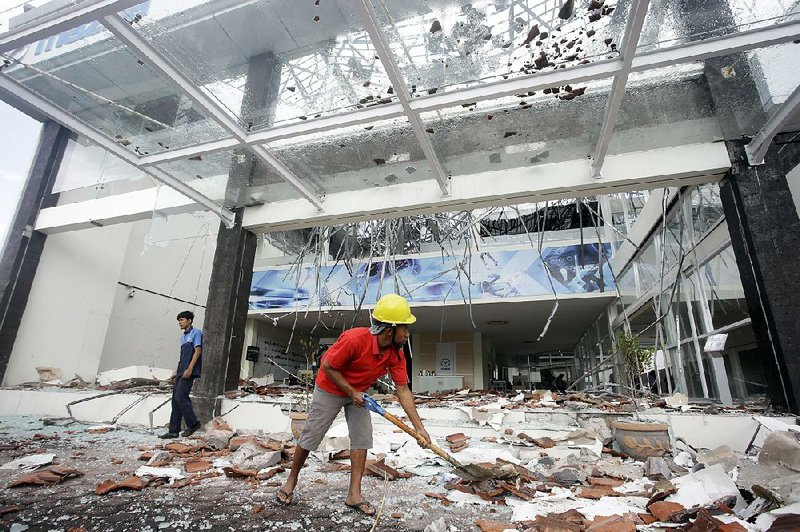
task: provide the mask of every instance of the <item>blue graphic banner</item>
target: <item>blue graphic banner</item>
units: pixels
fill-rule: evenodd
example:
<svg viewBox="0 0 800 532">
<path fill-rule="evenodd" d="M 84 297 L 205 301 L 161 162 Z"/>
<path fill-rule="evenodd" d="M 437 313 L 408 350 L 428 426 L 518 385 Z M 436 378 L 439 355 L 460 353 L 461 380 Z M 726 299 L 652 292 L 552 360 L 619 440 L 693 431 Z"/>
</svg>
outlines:
<svg viewBox="0 0 800 532">
<path fill-rule="evenodd" d="M 254 272 L 250 296 L 250 310 L 287 309 L 310 306 L 337 307 L 353 307 L 365 292 L 364 304 L 372 304 L 378 299 L 379 285 L 381 294 L 397 292 L 413 302 L 460 301 L 464 298 L 486 300 L 550 295 L 554 291 L 559 294 L 591 293 L 616 290 L 608 263 L 612 252 L 609 244 L 603 244 L 602 253 L 598 244 L 544 247 L 540 256 L 538 250 L 530 249 L 475 253 L 470 257 L 422 257 L 346 265 L 341 263 L 331 266 L 258 270 Z"/>
</svg>

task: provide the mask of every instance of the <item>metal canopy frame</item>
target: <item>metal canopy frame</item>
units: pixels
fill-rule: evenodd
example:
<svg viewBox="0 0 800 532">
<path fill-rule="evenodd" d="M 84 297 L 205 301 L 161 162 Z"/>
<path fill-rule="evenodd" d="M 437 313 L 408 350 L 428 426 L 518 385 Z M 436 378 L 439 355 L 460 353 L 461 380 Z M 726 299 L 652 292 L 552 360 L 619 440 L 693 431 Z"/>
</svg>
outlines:
<svg viewBox="0 0 800 532">
<path fill-rule="evenodd" d="M 105 134 L 72 116 L 5 75 L 0 75 L 0 87 L 139 169 L 219 214 L 227 225 L 232 223 L 233 215 L 225 208 L 158 168 L 161 164 L 240 147 L 246 148 L 263 163 L 271 167 L 319 211 L 324 212 L 324 200 L 277 158 L 265 144 L 271 141 L 334 130 L 339 128 L 406 116 L 431 168 L 443 196 L 448 196 L 450 179 L 435 152 L 421 118 L 422 113 L 551 87 L 609 78 L 613 80 L 600 134 L 588 170 L 591 176 L 601 178 L 605 157 L 630 74 L 793 41 L 800 39 L 800 21 L 796 20 L 637 54 L 636 50 L 649 4 L 649 0 L 634 0 L 627 19 L 619 57 L 547 72 L 521 76 L 473 86 L 443 91 L 411 100 L 403 77 L 370 0 L 359 0 L 356 5 L 366 31 L 395 90 L 397 101 L 331 116 L 322 116 L 249 133 L 238 123 L 237 119 L 214 98 L 195 84 L 174 65 L 118 13 L 141 2 L 141 0 L 85 0 L 79 4 L 42 17 L 0 36 L 0 53 L 6 53 L 83 24 L 96 20 L 166 79 L 182 94 L 227 132 L 227 137 L 156 154 L 140 156 L 126 149 Z M 774 136 L 800 108 L 800 90 L 796 89 L 787 101 L 772 115 L 747 148 L 752 164 L 760 163 Z"/>
</svg>

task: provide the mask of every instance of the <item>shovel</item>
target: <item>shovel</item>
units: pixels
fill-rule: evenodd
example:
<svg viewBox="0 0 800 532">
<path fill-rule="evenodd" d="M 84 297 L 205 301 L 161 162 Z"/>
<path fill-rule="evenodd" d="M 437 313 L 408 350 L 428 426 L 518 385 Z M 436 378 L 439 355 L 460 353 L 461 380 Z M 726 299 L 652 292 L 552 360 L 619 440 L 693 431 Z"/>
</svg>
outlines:
<svg viewBox="0 0 800 532">
<path fill-rule="evenodd" d="M 368 394 L 364 393 L 362 396 L 365 408 L 380 415 L 417 440 L 422 446 L 427 448 L 432 451 L 437 455 L 455 466 L 459 476 L 467 480 L 480 481 L 495 478 L 504 478 L 516 476 L 516 470 L 511 466 L 506 466 L 494 468 L 485 467 L 475 464 L 462 464 L 444 450 L 432 443 L 428 444 L 422 438 L 419 433 L 410 428 L 395 416 L 389 413 Z"/>
</svg>

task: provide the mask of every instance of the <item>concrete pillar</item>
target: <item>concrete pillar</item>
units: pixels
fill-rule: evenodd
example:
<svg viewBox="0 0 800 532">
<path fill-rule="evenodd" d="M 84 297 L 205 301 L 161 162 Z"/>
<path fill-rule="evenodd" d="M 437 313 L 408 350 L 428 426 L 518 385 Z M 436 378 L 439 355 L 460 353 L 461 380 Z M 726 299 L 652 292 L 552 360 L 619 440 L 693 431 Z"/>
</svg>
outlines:
<svg viewBox="0 0 800 532">
<path fill-rule="evenodd" d="M 244 335 L 256 248 L 256 236 L 241 227 L 243 209 L 236 209 L 235 226 L 229 230 L 221 223 L 218 236 L 206 307 L 204 324 L 203 373 L 194 391 L 196 410 L 199 419 L 204 422 L 217 414 L 215 400 L 224 391 L 237 389 L 240 374 Z"/>
<path fill-rule="evenodd" d="M 205 316 L 203 375 L 195 390 L 196 412 L 201 421 L 206 421 L 219 413 L 216 408 L 216 397 L 225 391 L 237 389 L 242 363 L 249 298 L 256 250 L 257 237 L 241 227 L 243 208 L 237 208 L 234 228 L 229 229 L 220 224 Z M 273 52 L 266 52 L 250 59 L 240 118 L 240 122 L 247 129 L 268 127 L 273 123 L 280 79 L 281 65 Z M 251 183 L 257 163 L 252 153 L 246 152 L 243 157 L 232 156 L 226 193 L 226 204 L 239 206 L 247 203 L 247 191 Z"/>
<path fill-rule="evenodd" d="M 788 135 L 776 137 L 768 152 L 763 165 L 749 166 L 742 141 L 727 142 L 733 166 L 721 184 L 721 199 L 746 299 L 754 333 L 769 386 L 768 393 L 774 405 L 786 408 L 795 413 L 800 412 L 800 325 L 796 317 L 800 314 L 800 300 L 795 292 L 800 282 L 800 222 L 786 178 L 787 173 L 800 162 L 800 146 Z"/>
<path fill-rule="evenodd" d="M 39 212 L 43 208 L 54 206 L 54 201 L 51 194 L 70 134 L 69 130 L 54 122 L 45 122 L 42 128 L 38 147 L 13 220 L 9 229 L 6 244 L 0 264 L 0 375 L 4 376 L 13 348 L 46 240 L 46 235 L 32 230 Z"/>
</svg>

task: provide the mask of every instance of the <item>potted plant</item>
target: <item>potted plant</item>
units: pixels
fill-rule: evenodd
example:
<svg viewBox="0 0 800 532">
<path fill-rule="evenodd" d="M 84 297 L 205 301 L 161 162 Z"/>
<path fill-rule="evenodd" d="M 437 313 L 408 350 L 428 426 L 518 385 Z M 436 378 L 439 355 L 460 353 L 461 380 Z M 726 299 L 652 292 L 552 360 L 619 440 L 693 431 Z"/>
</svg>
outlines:
<svg viewBox="0 0 800 532">
<path fill-rule="evenodd" d="M 660 457 L 670 450 L 669 426 L 662 423 L 630 422 L 620 420 L 613 422 L 615 439 L 621 450 L 626 454 L 634 458 L 642 460 L 654 456 Z M 642 346 L 639 337 L 625 330 L 617 336 L 617 348 L 622 358 L 625 374 L 626 384 L 630 391 L 632 398 L 635 394 L 636 380 L 644 390 L 641 374 L 652 362 L 653 350 Z"/>
<path fill-rule="evenodd" d="M 304 388 L 304 411 L 290 412 L 291 424 L 291 429 L 295 438 L 299 438 L 308 417 L 310 410 L 310 389 L 313 385 L 313 374 L 311 367 L 313 364 L 318 341 L 309 335 L 300 338 L 299 342 L 306 361 L 306 369 L 298 371 L 298 376 Z"/>
</svg>

